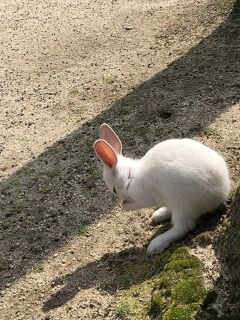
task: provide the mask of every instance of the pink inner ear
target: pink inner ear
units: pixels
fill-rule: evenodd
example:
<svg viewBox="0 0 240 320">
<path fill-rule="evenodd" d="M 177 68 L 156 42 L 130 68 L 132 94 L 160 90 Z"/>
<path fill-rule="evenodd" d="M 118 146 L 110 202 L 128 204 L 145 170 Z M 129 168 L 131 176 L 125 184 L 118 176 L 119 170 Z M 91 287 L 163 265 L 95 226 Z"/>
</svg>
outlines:
<svg viewBox="0 0 240 320">
<path fill-rule="evenodd" d="M 95 151 L 98 157 L 110 168 L 114 167 L 117 163 L 117 156 L 115 152 L 109 144 L 105 141 L 100 139 L 101 140 L 97 140 L 94 145 Z"/>
<path fill-rule="evenodd" d="M 102 124 L 100 127 L 100 138 L 104 140 L 109 143 L 109 145 L 113 148 L 117 155 L 118 154 L 122 154 L 122 143 L 118 136 L 117 135 L 113 130 L 111 127 L 106 124 Z"/>
</svg>

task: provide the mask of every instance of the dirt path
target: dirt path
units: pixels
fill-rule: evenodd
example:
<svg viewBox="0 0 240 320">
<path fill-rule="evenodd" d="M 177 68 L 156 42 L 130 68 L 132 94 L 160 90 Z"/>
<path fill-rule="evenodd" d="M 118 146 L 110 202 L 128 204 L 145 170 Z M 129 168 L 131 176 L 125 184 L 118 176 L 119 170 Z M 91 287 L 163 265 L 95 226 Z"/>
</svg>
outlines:
<svg viewBox="0 0 240 320">
<path fill-rule="evenodd" d="M 124 213 L 107 191 L 101 179 L 101 169 L 93 153 L 92 145 L 97 136 L 99 124 L 108 121 L 119 133 L 125 143 L 127 154 L 141 155 L 156 141 L 172 137 L 191 136 L 220 151 L 227 159 L 233 180 L 237 181 L 240 170 L 239 140 L 240 126 L 240 62 L 240 22 L 233 13 L 229 15 L 233 2 L 218 0 L 195 1 L 191 0 L 130 1 L 22 0 L 9 1 L 1 0 L 0 7 L 0 174 L 2 179 L 0 183 L 0 283 L 2 296 L 0 302 L 1 319 L 83 319 L 116 319 L 115 306 L 116 296 L 121 295 L 121 273 L 128 259 L 141 259 L 145 254 L 145 247 L 153 231 L 148 225 L 149 211 L 134 213 Z"/>
</svg>

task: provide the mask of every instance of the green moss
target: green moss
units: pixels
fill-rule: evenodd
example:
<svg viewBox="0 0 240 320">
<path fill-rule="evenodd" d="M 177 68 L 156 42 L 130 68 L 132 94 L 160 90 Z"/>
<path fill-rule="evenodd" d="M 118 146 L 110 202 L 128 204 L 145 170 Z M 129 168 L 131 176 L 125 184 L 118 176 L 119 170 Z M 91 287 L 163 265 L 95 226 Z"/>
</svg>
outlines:
<svg viewBox="0 0 240 320">
<path fill-rule="evenodd" d="M 183 304 L 189 304 L 196 303 L 200 301 L 206 296 L 207 292 L 204 286 L 203 281 L 202 279 L 191 277 L 187 279 L 180 282 L 175 289 L 173 293 L 173 297 L 174 301 Z"/>
<path fill-rule="evenodd" d="M 202 265 L 199 259 L 189 254 L 186 248 L 179 248 L 179 249 L 175 251 L 169 260 L 169 262 L 165 265 L 164 270 L 166 271 L 170 270 L 176 272 L 184 271 L 184 269 L 193 271 L 193 272 L 200 269 Z"/>
<path fill-rule="evenodd" d="M 167 271 L 168 270 L 175 271 L 175 272 L 179 271 L 183 271 L 185 269 L 195 268 L 199 267 L 200 261 L 195 257 L 188 258 L 184 257 L 184 258 L 175 259 L 171 259 L 171 261 L 166 265 L 164 269 Z"/>
<path fill-rule="evenodd" d="M 153 294 L 151 302 L 150 314 L 151 314 L 153 318 L 155 318 L 162 314 L 166 306 L 166 299 L 164 299 L 162 294 L 159 292 L 154 294 Z"/>
<path fill-rule="evenodd" d="M 142 320 L 151 318 L 156 319 L 162 319 L 169 320 L 180 319 L 189 320 L 194 318 L 201 308 L 201 306 L 207 294 L 202 278 L 203 268 L 202 264 L 196 257 L 189 254 L 187 248 L 181 247 L 174 251 L 171 249 L 156 257 L 149 259 L 147 258 L 137 262 L 130 263 L 128 266 L 124 276 L 128 279 L 127 285 L 130 288 L 125 288 L 124 294 L 120 301 L 126 301 L 126 298 L 131 299 L 133 307 L 134 317 L 127 319 L 134 319 L 138 316 Z M 142 307 L 135 310 L 134 306 L 141 302 Z"/>
<path fill-rule="evenodd" d="M 121 302 L 118 306 L 116 312 L 117 317 L 120 319 L 129 319 L 130 316 L 130 319 L 137 319 L 139 313 L 141 314 L 142 305 L 137 301 L 133 299 L 129 298 L 124 299 L 126 300 L 121 301 Z"/>
<path fill-rule="evenodd" d="M 196 302 L 196 304 L 184 305 L 177 305 L 173 303 L 168 307 L 168 309 L 164 315 L 163 314 L 162 320 L 192 320 L 197 313 L 199 306 Z"/>
<path fill-rule="evenodd" d="M 204 232 L 198 235 L 192 240 L 194 245 L 198 245 L 202 247 L 205 247 L 209 245 L 212 241 L 212 236 L 211 232 Z"/>
</svg>

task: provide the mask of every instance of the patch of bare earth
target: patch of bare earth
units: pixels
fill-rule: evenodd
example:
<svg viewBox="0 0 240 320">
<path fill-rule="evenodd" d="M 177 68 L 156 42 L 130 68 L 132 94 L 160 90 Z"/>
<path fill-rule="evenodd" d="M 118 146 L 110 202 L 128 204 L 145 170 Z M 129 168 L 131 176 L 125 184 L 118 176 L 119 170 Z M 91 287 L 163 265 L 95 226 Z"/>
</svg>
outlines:
<svg viewBox="0 0 240 320">
<path fill-rule="evenodd" d="M 1 292 L 0 309 L 1 319 L 116 319 L 115 302 L 121 290 L 121 271 L 128 260 L 140 258 L 145 255 L 145 247 L 153 232 L 148 226 L 149 211 L 124 213 L 106 189 L 101 179 L 101 169 L 93 153 L 92 145 L 98 134 L 98 127 L 103 122 L 109 122 L 119 133 L 125 144 L 126 153 L 140 156 L 157 141 L 172 137 L 191 136 L 220 151 L 226 157 L 234 183 L 238 179 L 240 167 L 239 161 L 240 83 L 239 73 L 240 35 L 239 19 L 230 14 L 233 4 L 218 0 L 195 1 L 191 0 L 131 1 L 21 0 L 10 1 L 2 0 L 0 4 L 0 176 L 0 282 Z M 221 271 L 216 261 L 213 248 L 209 247 L 208 253 L 196 248 L 195 253 L 201 258 L 207 255 L 209 261 L 206 265 L 208 285 L 213 286 Z"/>
</svg>

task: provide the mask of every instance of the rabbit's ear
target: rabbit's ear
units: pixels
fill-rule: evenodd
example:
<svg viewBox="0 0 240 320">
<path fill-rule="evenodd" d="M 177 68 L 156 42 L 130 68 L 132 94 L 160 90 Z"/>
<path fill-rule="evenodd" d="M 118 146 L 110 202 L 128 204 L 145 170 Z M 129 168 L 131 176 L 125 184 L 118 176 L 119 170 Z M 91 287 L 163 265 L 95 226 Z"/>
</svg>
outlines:
<svg viewBox="0 0 240 320">
<path fill-rule="evenodd" d="M 117 154 L 122 154 L 122 143 L 120 139 L 110 126 L 109 126 L 105 123 L 100 126 L 100 138 L 106 141 L 113 149 L 116 153 Z"/>
<path fill-rule="evenodd" d="M 115 167 L 118 161 L 116 153 L 110 145 L 105 141 L 101 139 L 99 139 L 94 143 L 94 147 L 96 154 L 104 164 L 105 164 L 110 168 Z"/>
</svg>

